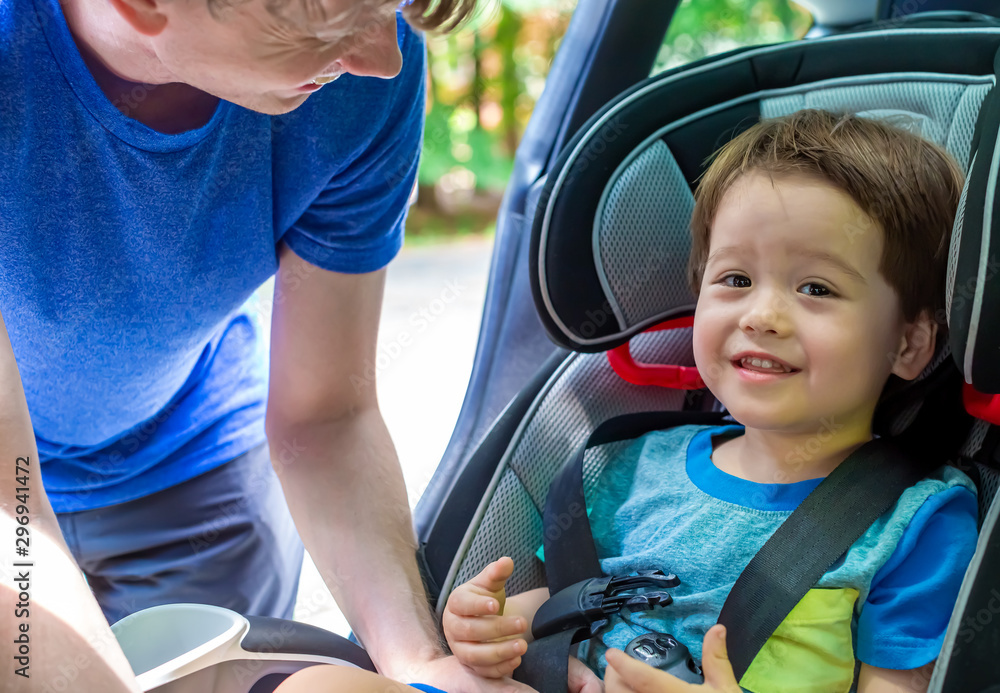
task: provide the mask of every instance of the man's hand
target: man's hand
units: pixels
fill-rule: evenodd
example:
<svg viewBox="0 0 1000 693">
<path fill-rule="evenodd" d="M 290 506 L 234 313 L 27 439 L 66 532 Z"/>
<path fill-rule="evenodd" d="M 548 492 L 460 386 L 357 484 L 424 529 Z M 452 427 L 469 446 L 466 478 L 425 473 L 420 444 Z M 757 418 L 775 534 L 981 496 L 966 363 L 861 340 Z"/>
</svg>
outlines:
<svg viewBox="0 0 1000 693">
<path fill-rule="evenodd" d="M 717 624 L 706 633 L 703 645 L 703 661 L 702 666 L 706 682 L 701 685 L 686 683 L 677 678 L 630 657 L 620 650 L 612 649 L 606 653 L 608 665 L 605 677 L 606 693 L 742 693 L 734 674 L 728 656 L 725 639 L 726 633 L 724 626 Z"/>
<path fill-rule="evenodd" d="M 449 656 L 431 661 L 421 668 L 407 674 L 407 682 L 428 684 L 450 693 L 536 693 L 532 688 L 508 678 L 484 678 L 479 676 L 453 656 Z M 588 690 L 580 693 L 593 693 Z"/>
<path fill-rule="evenodd" d="M 509 677 L 521 661 L 521 657 L 527 650 L 527 642 L 524 636 L 528 625 L 522 616 L 504 616 L 503 612 L 506 599 L 505 584 L 512 574 L 514 566 L 512 559 L 504 557 L 486 566 L 476 577 L 451 592 L 442 619 L 442 625 L 448 645 L 458 660 L 478 675 L 489 678 Z"/>
</svg>

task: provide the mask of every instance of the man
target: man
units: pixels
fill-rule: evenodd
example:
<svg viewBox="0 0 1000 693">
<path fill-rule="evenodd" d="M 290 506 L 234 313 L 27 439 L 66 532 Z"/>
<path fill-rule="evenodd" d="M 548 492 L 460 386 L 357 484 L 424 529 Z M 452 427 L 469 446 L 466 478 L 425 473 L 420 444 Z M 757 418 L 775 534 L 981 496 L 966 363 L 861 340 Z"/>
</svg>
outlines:
<svg viewBox="0 0 1000 693">
<path fill-rule="evenodd" d="M 422 129 L 425 60 L 423 42 L 397 14 L 394 0 L 68 0 L 0 0 L 0 309 L 17 364 L 7 355 L 0 437 L 4 440 L 0 520 L 12 524 L 17 456 L 32 464 L 29 517 L 37 560 L 31 592 L 35 629 L 33 679 L 12 677 L 19 690 L 57 690 L 60 675 L 74 691 L 136 689 L 90 591 L 109 621 L 166 601 L 200 601 L 255 614 L 291 617 L 302 558 L 302 539 L 359 637 L 385 675 L 461 691 L 500 691 L 443 656 L 415 566 L 413 532 L 399 464 L 363 366 L 374 359 L 385 266 L 400 248 L 407 201 L 414 182 Z M 239 308 L 261 283 L 276 272 L 269 378 L 255 362 L 256 330 Z M 471 9 L 469 0 L 446 0 L 428 11 L 428 0 L 416 0 L 402 11 L 419 27 L 452 26 Z M 19 595 L 14 582 L 0 586 L 6 623 Z M 91 590 L 68 561 L 63 537 Z M 5 630 L 4 660 L 16 652 Z"/>
</svg>

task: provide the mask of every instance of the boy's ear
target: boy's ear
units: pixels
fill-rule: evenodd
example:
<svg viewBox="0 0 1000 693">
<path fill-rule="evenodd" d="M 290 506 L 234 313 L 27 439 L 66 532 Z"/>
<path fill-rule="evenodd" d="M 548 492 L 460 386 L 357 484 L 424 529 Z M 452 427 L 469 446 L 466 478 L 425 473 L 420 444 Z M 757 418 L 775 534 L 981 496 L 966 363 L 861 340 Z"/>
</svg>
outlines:
<svg viewBox="0 0 1000 693">
<path fill-rule="evenodd" d="M 893 367 L 891 372 L 903 379 L 908 380 L 914 379 L 924 370 L 931 360 L 934 354 L 938 325 L 927 310 L 923 310 L 914 322 L 906 324 L 904 333 L 901 339 L 899 349 L 893 356 Z"/>
</svg>

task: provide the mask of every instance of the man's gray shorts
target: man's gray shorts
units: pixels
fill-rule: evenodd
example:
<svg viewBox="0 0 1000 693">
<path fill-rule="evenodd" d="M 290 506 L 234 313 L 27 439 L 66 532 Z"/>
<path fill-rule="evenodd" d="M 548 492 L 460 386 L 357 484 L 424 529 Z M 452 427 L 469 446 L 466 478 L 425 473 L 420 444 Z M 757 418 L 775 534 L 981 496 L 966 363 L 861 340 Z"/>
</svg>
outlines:
<svg viewBox="0 0 1000 693">
<path fill-rule="evenodd" d="M 110 624 L 131 613 L 164 603 L 191 602 L 223 606 L 243 614 L 292 618 L 303 557 L 303 548 L 270 461 L 266 443 L 208 472 L 170 488 L 130 502 L 104 508 L 57 515 L 61 530 Z"/>
</svg>

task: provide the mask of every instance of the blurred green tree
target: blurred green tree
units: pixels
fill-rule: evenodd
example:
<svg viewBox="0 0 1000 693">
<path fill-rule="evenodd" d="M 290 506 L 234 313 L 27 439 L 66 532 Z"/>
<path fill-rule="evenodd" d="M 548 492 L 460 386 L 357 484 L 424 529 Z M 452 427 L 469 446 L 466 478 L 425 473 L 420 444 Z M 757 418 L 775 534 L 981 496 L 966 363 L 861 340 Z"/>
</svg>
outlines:
<svg viewBox="0 0 1000 693">
<path fill-rule="evenodd" d="M 464 30 L 444 36 L 428 36 L 429 88 L 423 152 L 419 176 L 420 191 L 418 209 L 407 226 L 413 232 L 425 227 L 447 232 L 463 232 L 490 224 L 513 166 L 513 156 L 535 104 L 541 94 L 548 71 L 575 6 L 575 0 L 497 0 L 482 5 Z M 654 73 L 719 52 L 746 45 L 785 41 L 802 37 L 812 23 L 809 13 L 788 0 L 684 0 L 679 7 L 655 63 Z M 462 219 L 457 226 L 431 219 L 434 215 Z"/>
<path fill-rule="evenodd" d="M 673 19 L 653 69 L 654 74 L 664 70 L 714 54 L 743 46 L 783 42 L 803 37 L 812 24 L 812 17 L 806 10 L 788 0 L 683 0 Z"/>
</svg>

